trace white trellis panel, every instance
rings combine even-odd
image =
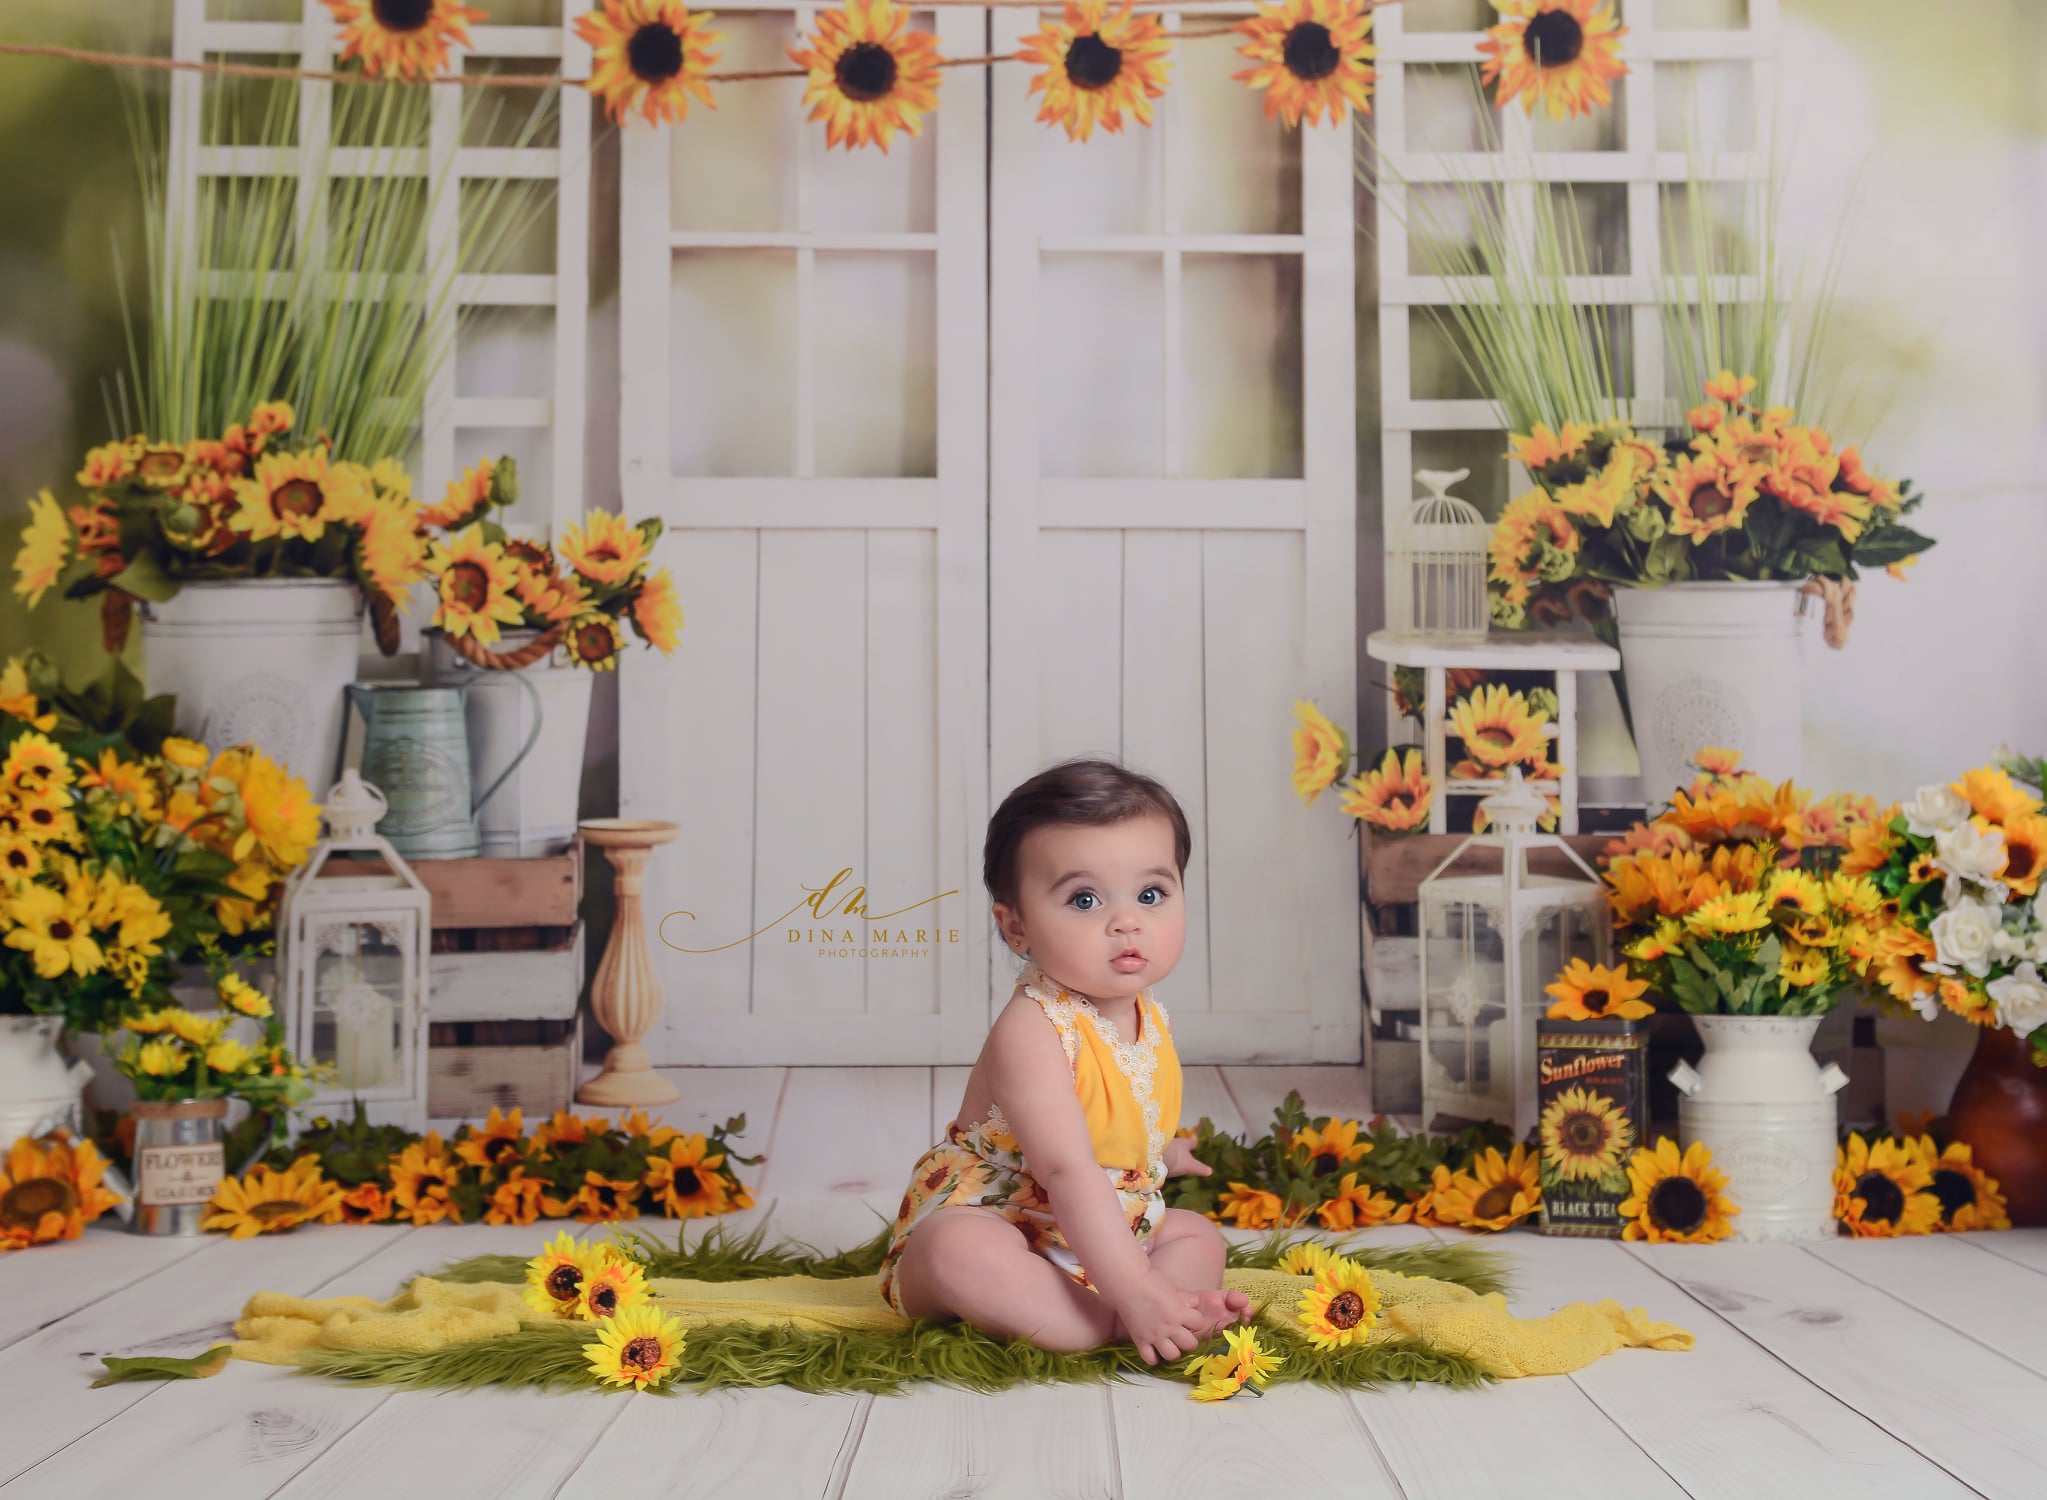
[[[521,461],[522,497],[506,520],[542,531],[582,517],[589,248],[590,99],[583,88],[562,88],[551,107],[559,119],[551,143],[510,146],[464,143],[465,90],[445,85],[433,89],[427,146],[422,151],[365,153],[343,146],[328,152],[334,89],[347,86],[308,80],[299,85],[297,145],[276,151],[201,142],[205,88],[220,86],[203,74],[177,73],[171,84],[171,184],[178,204],[190,211],[202,180],[232,176],[296,177],[300,243],[310,253],[319,251],[323,169],[331,177],[394,166],[446,187],[435,196],[427,246],[428,265],[455,266],[462,185],[490,177],[556,184],[546,211],[520,215],[519,227],[541,253],[544,270],[516,263],[489,274],[459,273],[438,332],[455,339],[426,397],[413,473],[415,495],[436,502],[448,482],[476,459],[510,453]],[[335,22],[319,0],[306,0],[298,23],[210,19],[209,0],[175,0],[173,54],[182,59],[285,60],[312,72],[336,68]],[[587,77],[590,51],[565,22],[551,25],[471,26],[472,47],[451,52],[449,72],[508,64]],[[522,90],[506,95],[505,116],[523,116],[537,96]],[[417,605],[403,621],[410,641],[424,615]]]
[[[1230,73],[1247,66],[1227,37],[1183,41],[1156,122],[1078,144],[1037,119],[1028,65],[996,68],[993,86],[990,639],[991,801],[1058,758],[1103,753],[1162,780],[1185,806],[1195,841],[1187,876],[1188,942],[1178,969],[1160,986],[1183,1055],[1199,1061],[1355,1061],[1361,1056],[1356,856],[1330,798],[1304,809],[1290,787],[1292,701],[1312,697],[1340,724],[1355,721],[1355,466],[1352,130],[1341,126],[1288,131]],[[993,52],[1010,54],[1037,23],[1034,11],[995,10]],[[1248,10],[1213,4],[1167,13],[1169,27],[1204,30]],[[1014,966],[1000,949],[990,958],[990,987],[1006,999]]]
[[[898,136],[890,152],[826,150],[823,126],[807,123],[798,78],[728,86],[676,128],[623,127],[621,161],[621,491],[626,514],[664,516],[688,626],[675,659],[630,652],[621,673],[621,812],[680,822],[681,837],[650,864],[647,901],[667,1016],[646,1042],[658,1063],[927,1063],[971,1061],[986,1029],[987,914],[977,872],[986,818],[986,598],[985,69],[948,68],[921,138]],[[787,69],[786,48],[814,30],[820,7],[720,5],[721,69]],[[985,51],[983,13],[953,6],[910,17],[950,57]],[[842,909],[856,887],[871,921]]]
[[[1377,221],[1382,407],[1382,496],[1386,513],[1415,496],[1415,470],[1471,468],[1466,494],[1496,516],[1499,503],[1528,484],[1527,473],[1507,460],[1506,420],[1496,404],[1438,388],[1459,367],[1428,308],[1448,306],[1455,288],[1419,271],[1410,254],[1408,187],[1456,195],[1458,183],[1502,181],[1507,221],[1528,224],[1538,186],[1572,189],[1598,273],[1574,282],[1576,300],[1611,307],[1633,376],[1628,415],[1643,430],[1669,427],[1701,394],[1677,390],[1665,359],[1660,290],[1664,277],[1683,269],[1664,247],[1665,194],[1682,188],[1693,171],[1715,184],[1755,184],[1768,180],[1768,103],[1774,99],[1779,0],[1619,0],[1627,74],[1614,85],[1614,106],[1585,119],[1557,123],[1512,104],[1492,126],[1474,116],[1479,43],[1495,12],[1480,0],[1412,0],[1375,11],[1379,74],[1374,127],[1382,160]],[[1719,286],[1715,295],[1741,294],[1742,288]],[[1388,692],[1388,724],[1398,723]]]

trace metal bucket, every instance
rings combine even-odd
[[[533,698],[534,724],[527,740],[502,773],[478,796],[472,797],[471,762],[465,711],[466,695],[475,682],[444,686],[350,684],[346,695],[366,723],[360,774],[386,797],[389,809],[376,829],[406,859],[451,859],[477,856],[481,848],[475,813],[506,781],[531,750],[541,734],[541,711],[538,692],[518,674],[512,674]]]
[[[132,1233],[195,1236],[224,1175],[224,1125],[228,1101],[218,1098],[180,1101],[138,1101],[133,1107],[136,1123],[135,1150],[135,1210],[129,1226]]]

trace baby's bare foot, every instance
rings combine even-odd
[[[1242,1291],[1198,1290],[1189,1294],[1194,1300],[1202,1321],[1201,1334],[1206,1338],[1243,1320],[1249,1313],[1249,1299]]]

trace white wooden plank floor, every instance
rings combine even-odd
[[[1351,1500],[1459,1500],[1466,1496],[1651,1497],[2040,1497],[2047,1485],[2047,1231],[1798,1246],[1644,1247],[1513,1234],[1490,1241],[1511,1263],[1517,1308],[1536,1315],[1569,1301],[1611,1296],[1694,1330],[1699,1346],[1685,1355],[1623,1351],[1577,1374],[1459,1393],[1432,1386],[1353,1395],[1293,1386],[1216,1408],[1193,1404],[1179,1384],[1040,1388],[984,1397],[933,1386],[896,1398],[812,1397],[784,1389],[671,1397],[359,1391],[237,1361],[212,1380],[87,1389],[101,1353],[194,1352],[221,1336],[251,1291],[387,1295],[404,1277],[480,1251],[530,1252],[557,1227],[312,1228],[261,1242],[143,1240],[106,1221],[78,1243],[0,1257],[0,1497],[537,1496],[628,1497],[1123,1497],[1333,1496]],[[670,1069],[685,1097],[663,1117],[688,1129],[747,1112],[746,1150],[769,1158],[747,1172],[761,1206],[726,1223],[761,1222],[829,1249],[863,1240],[892,1211],[910,1164],[957,1107],[965,1069]],[[1222,1128],[1261,1127],[1289,1088],[1314,1111],[1366,1112],[1365,1077],[1354,1068],[1189,1068],[1188,1119],[1205,1112]],[[1405,1226],[1374,1232],[1383,1243],[1411,1242],[1432,1232]]]

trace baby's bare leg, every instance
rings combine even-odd
[[[1195,1295],[1209,1319],[1208,1333],[1240,1321],[1249,1312],[1249,1299],[1241,1291],[1221,1291],[1226,1245],[1217,1227],[1203,1216],[1188,1211],[1168,1209],[1163,1215],[1150,1252],[1151,1264],[1183,1290]]]
[[[950,1207],[934,1212],[908,1236],[897,1271],[898,1294],[904,1310],[911,1318],[959,1318],[999,1338],[1024,1338],[1051,1352],[1090,1349],[1124,1336],[1114,1313],[1097,1293],[1082,1287],[1028,1247],[1020,1230],[996,1213],[978,1207]]]

